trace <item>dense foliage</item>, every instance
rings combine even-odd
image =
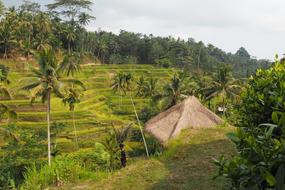
[[[228,135],[230,139],[234,142],[240,154],[232,159],[228,160],[224,158],[216,162],[220,169],[219,175],[225,176],[231,180],[233,189],[275,189],[280,190],[285,188],[285,169],[284,165],[285,151],[285,113],[284,115],[285,107],[284,101],[285,95],[285,61],[276,61],[273,67],[267,70],[258,70],[255,76],[250,79],[245,91],[242,95],[242,103],[238,113],[239,113],[238,129],[237,133]]]
[[[91,1],[72,1],[72,3],[63,0],[59,0],[52,4],[47,5],[49,11],[45,12],[40,9],[40,5],[26,1],[17,8],[13,7],[5,11],[4,15],[1,19],[0,36],[0,51],[4,57],[11,57],[16,54],[25,56],[27,58],[31,57],[35,51],[50,48],[58,50],[66,50],[70,54],[73,50],[89,54],[95,57],[103,63],[112,63],[116,64],[127,63],[136,63],[153,64],[165,67],[176,67],[197,70],[212,71],[221,63],[229,64],[233,67],[235,75],[242,76],[249,76],[259,68],[269,67],[270,63],[268,60],[258,60],[250,56],[246,49],[242,47],[234,54],[226,52],[210,44],[206,45],[202,42],[197,42],[191,38],[184,40],[179,38],[167,37],[159,37],[124,31],[123,30],[116,34],[99,30],[94,32],[88,31],[83,27],[94,18],[83,11],[90,9]]]

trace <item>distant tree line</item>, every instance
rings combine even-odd
[[[210,44],[206,45],[202,41],[197,42],[191,38],[184,40],[180,38],[166,37],[158,37],[151,35],[145,35],[121,30],[119,34],[115,34],[111,32],[99,31],[91,32],[83,31],[85,32],[80,34],[85,37],[79,37],[75,44],[78,49],[84,44],[85,49],[84,50],[93,54],[103,63],[111,63],[115,64],[128,63],[153,64],[166,67],[174,67],[185,68],[193,70],[201,70],[209,72],[215,71],[220,64],[229,64],[233,69],[235,75],[240,76],[249,76],[255,72],[257,68],[266,68],[270,66],[271,62],[268,60],[259,60],[250,56],[246,49],[242,47],[234,54],[226,52]]]
[[[91,1],[84,0],[83,1],[71,0],[78,4],[70,4],[64,0],[57,0],[52,4],[47,5],[47,11],[43,11],[39,4],[28,1],[24,1],[22,5],[17,8],[13,7],[6,9],[0,5],[0,13],[2,16],[0,22],[0,51],[4,58],[20,53],[28,58],[33,55],[34,51],[50,48],[57,50],[64,50],[70,53],[74,51],[86,53],[95,57],[102,63],[120,64],[125,63],[153,64],[166,67],[177,67],[197,71],[202,70],[208,72],[212,72],[220,64],[229,64],[233,69],[235,75],[241,77],[249,76],[255,72],[257,68],[267,68],[271,63],[267,60],[258,60],[249,55],[245,48],[241,47],[235,54],[227,53],[211,44],[205,45],[202,41],[197,42],[191,38],[185,40],[180,38],[166,37],[159,37],[151,35],[145,35],[121,30],[119,34],[99,30],[94,32],[86,31],[85,26],[94,18],[82,10],[90,9]]]

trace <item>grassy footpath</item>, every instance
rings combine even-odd
[[[182,133],[179,138],[171,142],[168,148],[160,157],[147,160],[141,159],[130,165],[126,168],[118,171],[106,178],[93,183],[92,181],[79,184],[73,184],[59,189],[68,190],[66,189],[114,190],[184,190],[219,190],[226,189],[226,183],[223,179],[211,180],[217,171],[212,162],[212,157],[216,158],[223,154],[227,156],[231,156],[235,154],[233,145],[225,136],[226,133],[235,130],[232,128],[224,128],[216,127],[218,128],[195,130],[187,130]]]

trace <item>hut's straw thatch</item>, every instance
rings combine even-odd
[[[214,127],[218,125],[223,123],[223,120],[211,111],[202,105],[196,97],[192,96],[182,102],[161,113],[150,120],[146,123],[145,130],[156,138],[164,144],[168,142],[168,140],[177,135],[185,128],[207,128]]]

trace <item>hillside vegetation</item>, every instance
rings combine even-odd
[[[213,164],[212,158],[216,158],[223,154],[230,158],[231,156],[235,155],[235,150],[233,145],[227,138],[225,134],[234,130],[233,128],[226,128],[218,127],[218,128],[195,130],[193,129],[184,131],[178,138],[173,140],[165,152],[160,156],[156,158],[152,158],[148,160],[142,159],[135,160],[131,165],[111,175],[96,182],[89,181],[84,183],[74,184],[61,188],[55,188],[56,190],[60,189],[65,190],[72,189],[76,190],[79,189],[98,190],[102,189],[107,190],[170,190],[176,189],[195,190],[217,190],[228,189],[227,183],[224,179],[213,180],[213,178],[217,173],[217,169]]]
[[[161,81],[168,81],[174,72],[174,69],[168,69],[144,65],[83,65],[82,72],[75,76],[82,81],[86,87],[86,89],[80,103],[76,105],[75,114],[75,120],[78,130],[79,143],[81,147],[87,147],[95,141],[99,141],[111,125],[122,126],[134,121],[135,117],[132,105],[129,96],[122,96],[112,91],[111,86],[113,76],[120,71],[129,72],[138,77],[142,75],[155,77]],[[46,106],[39,101],[39,100],[32,104],[30,102],[30,96],[29,92],[20,90],[21,86],[21,79],[29,75],[29,71],[24,72],[12,70],[10,76],[11,83],[10,87],[14,95],[13,100],[1,100],[0,103],[6,104],[16,111],[18,115],[17,127],[30,130],[31,133],[41,129],[45,129],[46,125]],[[72,151],[74,147],[74,134],[72,126],[72,116],[68,106],[64,105],[61,99],[54,97],[51,104],[52,122],[65,125],[65,127],[59,131],[56,138],[58,149],[64,152]],[[135,106],[138,111],[148,104],[148,99],[135,97],[136,92],[133,92]],[[1,125],[5,127],[7,124],[3,119]]]

